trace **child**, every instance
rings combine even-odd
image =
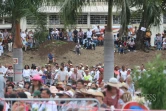
[[[78,55],[82,54],[80,52],[81,45],[78,43],[75,47],[76,54]]]

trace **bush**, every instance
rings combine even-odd
[[[48,35],[49,35],[48,31],[44,30],[39,30],[34,33],[34,37],[37,43],[38,44],[42,43],[47,40]]]
[[[146,66],[147,71],[142,74],[141,73],[141,78],[138,77],[140,76],[137,71],[133,76],[134,76],[135,80],[136,87],[140,88],[142,92],[142,96],[144,96],[146,100],[150,101],[150,108],[153,109],[166,109],[166,76],[163,72],[164,68],[166,64],[166,61],[161,59],[160,56],[157,56],[153,61],[148,63]]]

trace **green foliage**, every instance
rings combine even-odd
[[[67,43],[68,42],[60,41],[53,41],[53,42],[44,46],[44,48],[54,47],[63,45]]]
[[[153,109],[166,109],[166,83],[165,85],[166,80],[166,76],[163,72],[164,68],[166,65],[166,61],[162,60],[158,55],[153,61],[148,63],[146,66],[147,71],[140,75],[136,70],[136,73],[132,76],[134,76],[136,85],[136,87],[140,88],[142,91],[144,97],[151,102],[150,108]],[[141,78],[138,77],[142,76],[141,77]]]
[[[46,41],[47,38],[49,34],[48,31],[44,30],[39,30],[34,33],[34,38],[39,44],[45,41]]]

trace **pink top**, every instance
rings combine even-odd
[[[119,104],[118,106],[118,101],[120,97],[119,94],[119,90],[118,92],[118,96],[117,94],[115,98],[112,98],[112,96],[109,92],[108,94],[108,91],[104,92],[106,93],[106,95],[104,99],[104,103],[109,106],[113,106],[112,105],[116,108],[118,108]]]
[[[74,74],[71,75],[71,79],[74,80],[78,80],[82,79],[82,75],[77,73],[77,74],[72,73]]]

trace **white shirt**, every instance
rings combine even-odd
[[[121,76],[125,81],[127,77],[127,71],[120,71],[121,75]]]
[[[43,71],[41,70],[38,71],[37,69],[37,74],[42,75],[43,75]]]
[[[92,32],[91,31],[87,31],[87,38],[91,38],[92,34]]]
[[[23,72],[23,77],[30,77],[31,71],[30,69],[24,69]]]
[[[35,70],[31,69],[31,75],[34,76],[38,74],[38,72],[35,68]]]
[[[68,73],[67,71],[59,71],[58,74],[60,77],[61,82],[62,81],[66,80],[66,75],[67,77]]]
[[[26,34],[25,33],[21,33],[21,36],[24,41],[26,37]]]
[[[49,101],[47,102],[43,102],[41,106],[40,106],[38,111],[57,111],[57,106],[55,102],[56,101]]]
[[[73,71],[69,71],[71,72],[68,72],[68,77],[70,77],[72,75]]]
[[[0,39],[1,37],[3,41],[4,38],[3,35],[4,34],[0,32]]]
[[[59,33],[58,29],[55,33],[58,35]]]
[[[1,66],[0,71],[1,74],[2,72],[4,76],[6,72],[6,71],[4,66]]]
[[[100,72],[99,71],[95,71],[95,74],[94,79],[98,80],[99,78]]]
[[[96,34],[100,34],[100,29],[98,28],[95,29]]]

